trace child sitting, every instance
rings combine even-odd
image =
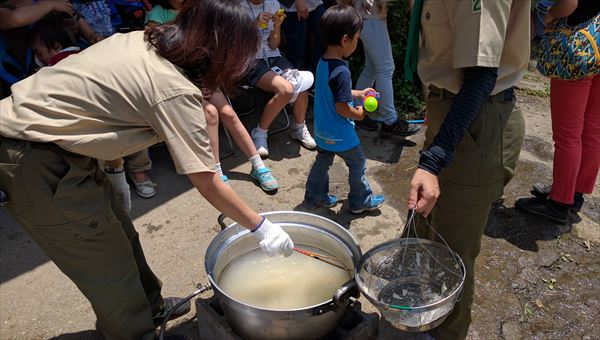
[[[290,102],[294,102],[294,115],[295,121],[292,131],[291,137],[299,141],[306,149],[314,149],[316,145],[305,124],[305,120],[308,104],[308,95],[307,91],[312,85],[314,79],[311,72],[295,70],[290,62],[282,56],[278,48],[281,37],[281,25],[285,17],[278,2],[274,0],[242,0],[242,4],[248,12],[256,21],[262,40],[262,44],[257,55],[257,64],[249,73],[246,78],[247,85],[258,88],[274,94],[265,106],[258,125],[251,133],[253,141],[259,154],[263,157],[268,157],[269,152],[267,143],[268,129],[280,111]]]
[[[218,125],[220,120],[225,128],[230,132],[236,145],[240,148],[247,157],[252,166],[252,169],[250,174],[251,178],[259,184],[262,190],[269,193],[275,192],[279,187],[278,183],[271,173],[270,169],[266,167],[254,145],[250,136],[234,110],[228,102],[223,92],[219,90],[212,91],[203,87],[203,106],[207,123],[207,129],[211,146],[215,160],[215,166],[214,170],[219,173],[220,177],[225,183],[229,184],[229,179],[224,174],[220,163],[219,148]]]
[[[29,44],[35,56],[36,62],[39,66],[52,66],[70,55],[78,53],[80,49],[76,45],[73,32],[59,19],[54,16],[50,15],[41,19],[32,26],[29,32]]]
[[[145,23],[146,28],[151,28],[170,21],[174,20],[178,13],[183,7],[185,0],[154,0],[150,2],[153,5],[152,10],[149,11],[146,16]]]
[[[373,91],[370,87],[361,91],[352,89],[351,73],[342,58],[347,57],[355,51],[362,26],[362,18],[353,7],[336,5],[328,9],[323,16],[320,23],[321,31],[326,50],[317,67],[314,113],[315,134],[318,153],[307,179],[304,205],[312,209],[324,207],[333,207],[337,201],[336,197],[328,194],[329,181],[328,172],[335,155],[342,157],[349,169],[350,192],[348,196],[350,212],[356,214],[377,209],[383,204],[385,199],[383,195],[373,195],[365,176],[366,160],[354,127],[354,120],[364,119],[365,113],[361,107],[354,108],[352,103],[354,99],[364,100],[368,92]]]

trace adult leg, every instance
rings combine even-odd
[[[320,5],[309,13],[309,17],[307,21],[307,36],[306,41],[307,51],[305,61],[305,69],[311,72],[316,75],[316,70],[319,60],[324,52],[324,48],[321,37],[320,26],[320,21],[325,11],[324,5]]]
[[[591,87],[591,78],[575,81],[569,81],[551,78],[551,110],[553,138],[555,145],[552,189],[548,197],[554,201],[565,204],[572,204],[574,200],[575,188],[582,159],[582,135],[584,128],[584,118]]]
[[[364,23],[363,31],[361,33],[361,39],[365,53],[365,57],[369,63],[369,68],[365,68],[362,73],[357,84],[358,89],[362,89],[373,85],[372,77],[375,77],[375,82],[376,90],[380,93],[379,108],[379,112],[381,119],[386,125],[390,125],[396,122],[398,118],[394,103],[394,97],[392,77],[395,69],[390,40],[386,21],[379,19],[366,19]],[[368,71],[371,75],[364,74]]]
[[[109,182],[94,159],[69,153],[49,144],[39,144],[4,139],[0,143],[0,188],[8,194],[11,201],[6,205],[7,210],[58,267],[64,273],[74,282],[90,302],[97,317],[100,328],[107,339],[152,339],[155,326],[151,316],[162,308],[160,293],[161,284],[146,263],[137,233],[127,215],[116,201]]]
[[[286,58],[298,69],[304,69],[305,65],[304,61],[305,57],[305,52],[307,33],[307,20],[299,20],[297,12],[287,12],[286,17],[282,25],[282,30],[285,36],[287,44],[287,49]]]
[[[591,88],[586,107],[584,117],[584,126],[582,136],[582,159],[581,164],[577,178],[575,192],[588,194],[592,193],[599,170],[600,166],[600,76],[596,75],[592,80]]]
[[[149,156],[148,149],[145,149],[124,157],[126,162],[127,169],[131,172],[135,174],[142,173],[146,177],[142,178],[140,176],[140,180],[144,179],[149,180],[149,178],[145,172],[151,170],[152,162]],[[137,174],[135,179],[138,179]]]

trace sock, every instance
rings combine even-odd
[[[261,128],[260,127],[258,124],[256,128],[255,128],[257,132],[262,132],[266,134],[267,132],[268,134],[268,130],[264,130]]]
[[[303,129],[305,125],[305,123],[304,122],[299,124],[299,123],[294,122],[293,129],[295,130],[299,129]]]
[[[220,162],[218,163],[216,163],[212,170],[213,170],[219,174],[221,176],[225,175],[224,174],[222,169],[221,166]]]
[[[265,165],[262,160],[259,154],[257,154],[249,158],[249,160],[252,165],[252,169],[259,169],[265,167]]]

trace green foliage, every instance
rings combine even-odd
[[[395,71],[393,80],[395,103],[399,115],[404,118],[415,119],[419,119],[423,118],[421,112],[424,106],[421,86],[419,81],[412,83],[404,80],[403,71],[403,67],[408,31],[408,25],[410,18],[410,14],[407,0],[393,0],[388,2],[388,28],[395,65]],[[355,79],[358,78],[364,62],[364,56],[362,46],[359,46],[354,54],[350,59],[350,68]]]

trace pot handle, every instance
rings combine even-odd
[[[219,226],[220,224],[221,231],[228,227],[227,226],[224,221],[227,217],[223,214],[221,213],[218,217],[217,219]]]
[[[345,283],[339,288],[337,289],[332,298],[332,302],[322,306],[317,307],[314,311],[314,315],[320,315],[330,311],[336,311],[342,308],[346,307],[350,297],[359,298],[360,294],[357,283],[353,278]]]

